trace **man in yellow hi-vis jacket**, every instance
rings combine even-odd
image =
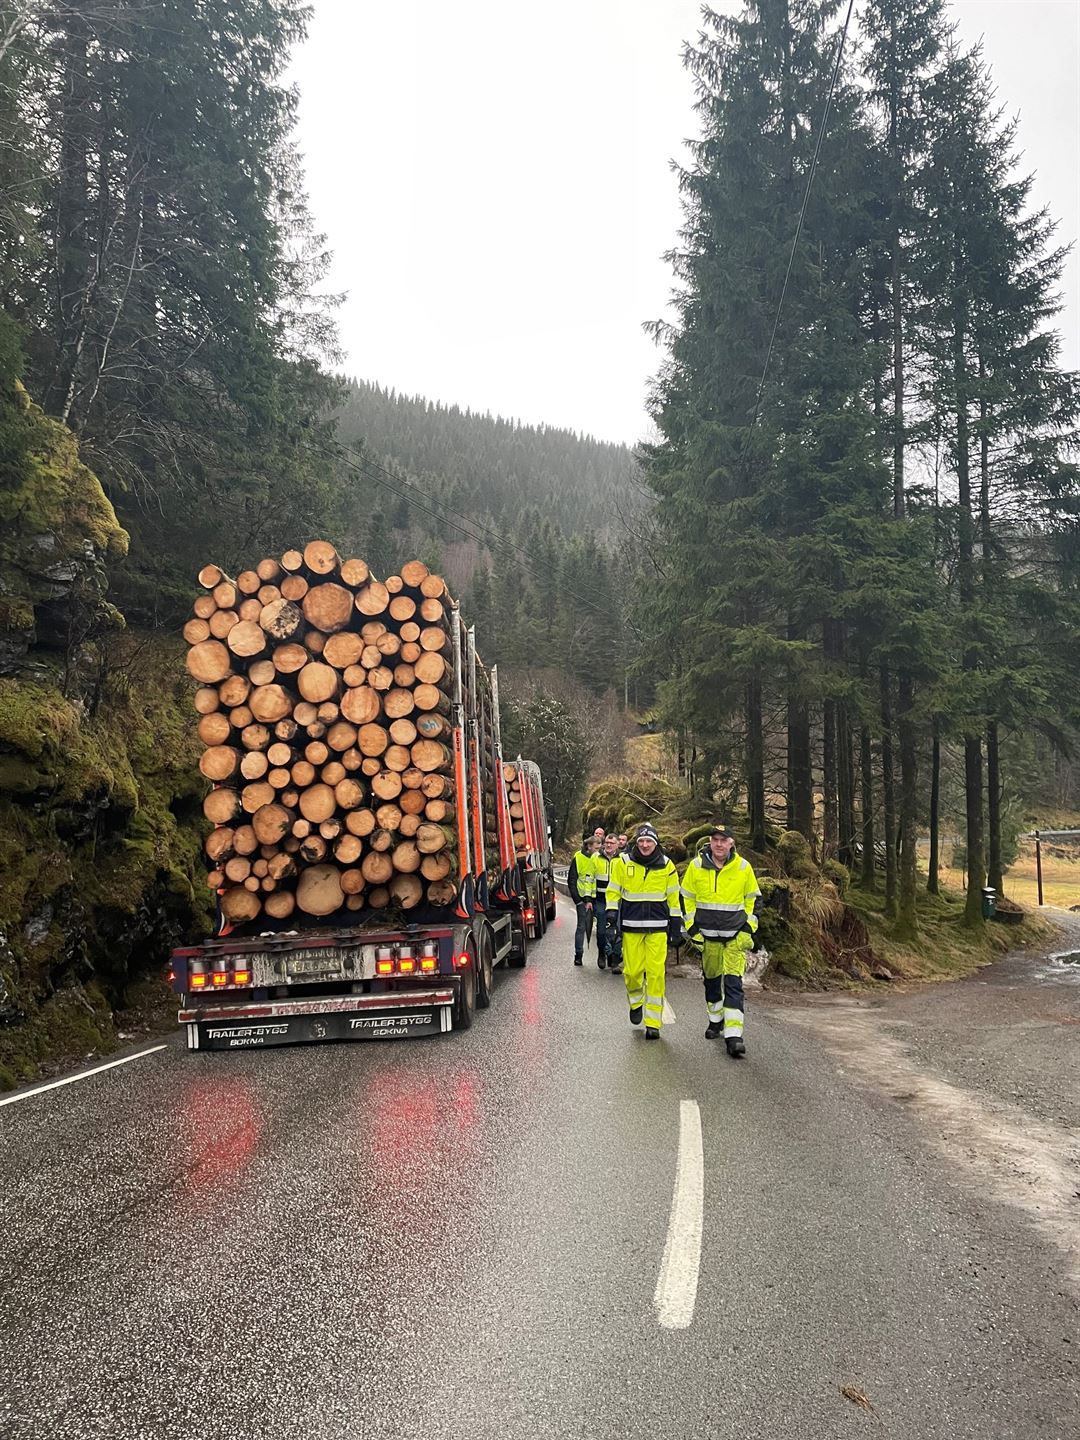
[[[704,1033],[710,1039],[723,1035],[729,1055],[739,1059],[745,1054],[743,977],[746,953],[752,948],[757,922],[754,905],[761,891],[750,863],[736,853],[734,837],[725,826],[716,826],[702,850],[685,869],[681,890],[688,937],[701,944],[709,1025]]]
[[[640,827],[630,848],[613,859],[607,891],[608,927],[614,926],[614,936],[620,936],[624,982],[629,1002],[631,1023],[638,1026],[644,1016],[646,1040],[659,1039],[665,991],[665,968],[668,942],[678,943],[682,932],[678,877],[675,867],[661,849],[655,828],[647,824]]]

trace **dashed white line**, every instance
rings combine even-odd
[[[692,1100],[682,1100],[680,1106],[679,1146],[674,1191],[665,1248],[654,1295],[654,1305],[659,1323],[664,1329],[686,1329],[693,1320],[699,1274],[703,1224],[704,1174],[701,1122],[698,1104]]]
[[[0,1107],[20,1102],[40,1093],[81,1081],[104,1071],[109,1070],[168,1048],[165,1044],[160,1044],[121,1058],[78,1073],[45,1083],[6,1097],[0,1098]]]

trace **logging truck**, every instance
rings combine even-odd
[[[330,542],[314,541],[230,578],[213,564],[200,571],[201,593],[184,628],[205,777],[206,857],[218,915],[213,937],[172,952],[170,978],[179,1002],[189,1050],[235,1049],[339,1039],[394,1038],[471,1027],[475,1010],[490,1005],[495,966],[520,967],[556,910],[551,848],[539,768],[530,760],[503,758],[497,669],[487,670],[446,583],[417,560],[380,582],[360,559],[342,559]]]

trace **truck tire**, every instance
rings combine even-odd
[[[557,902],[556,893],[553,881],[549,881],[545,876],[545,888],[549,882],[551,885],[551,896],[550,903],[546,905],[545,910],[546,918],[548,922],[553,922],[557,916]]]
[[[467,1030],[472,1027],[477,1001],[477,967],[475,942],[470,938],[466,947],[470,957],[470,964],[458,972],[458,988],[452,1011],[452,1024],[454,1030]]]
[[[484,922],[480,929],[478,944],[478,961],[476,973],[477,984],[476,993],[476,1006],[484,1010],[490,1006],[492,993],[494,961],[496,947],[494,933],[490,925]]]

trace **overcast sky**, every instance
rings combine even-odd
[[[675,240],[681,214],[670,162],[697,128],[680,46],[698,30],[698,0],[549,0],[541,7],[490,0],[315,0],[311,33],[291,72],[300,92],[299,134],[314,215],[336,256],[331,286],[348,294],[338,316],[348,373],[430,398],[633,443],[647,433],[646,389],[659,355],[640,327],[665,311],[672,280],[662,254]],[[1003,103],[1019,115],[1025,169],[1037,171],[1035,195],[1060,221],[1059,239],[1072,243],[1080,231],[1080,0],[955,0],[951,8],[965,42],[983,39]],[[1070,257],[1062,322],[1067,364],[1080,367],[1080,258]]]

